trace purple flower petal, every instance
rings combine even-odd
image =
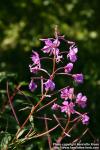
[[[78,52],[78,48],[75,46],[71,45],[70,48],[68,55],[67,53],[67,58],[69,58],[71,62],[75,62],[77,59],[76,53]]]
[[[33,81],[32,79],[31,82],[29,84],[29,88],[32,93],[37,87],[37,86]]]
[[[57,39],[56,39],[53,41],[49,39],[43,39],[45,40],[41,40],[45,42],[45,45],[42,49],[44,53],[48,53],[56,55],[60,54],[59,53],[58,45],[59,46],[60,45],[60,41]]]
[[[75,112],[74,107],[75,106],[73,102],[68,103],[68,101],[64,101],[62,104],[64,105],[62,106],[61,107],[61,112],[65,112],[70,115],[72,113],[73,114]]]
[[[51,108],[53,110],[58,110],[58,109],[60,106],[58,104],[54,103]]]
[[[64,101],[62,104],[66,106],[68,105],[68,101]]]
[[[66,88],[62,90],[61,93],[61,98],[67,100],[68,98],[68,88]]]
[[[68,98],[71,99],[74,97],[74,88],[66,88],[62,90],[61,93],[61,98],[67,100]]]
[[[74,78],[75,82],[79,83],[83,83],[83,74],[74,74],[72,77]]]
[[[40,62],[39,54],[37,52],[33,51],[32,50],[33,53],[31,58],[34,64],[38,65]]]
[[[70,51],[71,49],[74,53],[75,51],[75,55],[78,51],[78,48],[75,46],[71,46]]]
[[[60,45],[60,41],[57,39],[56,39],[53,41],[54,47],[58,47]]]
[[[63,68],[65,69],[65,73],[67,73],[71,72],[71,71],[73,68],[73,63],[69,63]]]
[[[59,53],[59,49],[57,48],[53,48],[52,53],[57,56]]]
[[[52,49],[52,48],[48,46],[44,46],[42,49],[44,53],[50,53]]]
[[[69,94],[68,95],[69,99],[73,99],[74,95],[74,88],[69,88]]]
[[[45,45],[48,46],[52,46],[53,43],[52,42],[50,39],[46,39],[48,40],[45,40]]]
[[[74,51],[70,50],[68,54],[67,53],[67,58],[69,58],[71,62],[75,62],[77,59],[77,57]]]
[[[86,106],[87,98],[86,96],[82,96],[82,93],[78,93],[76,97],[76,103],[83,108],[87,107]]]
[[[88,115],[84,114],[83,116],[82,114],[82,122],[85,126],[86,125],[89,123],[89,119],[90,119]]]
[[[55,88],[55,84],[52,80],[48,79],[47,82],[44,83],[45,87],[45,89],[46,91],[51,90],[52,92]]]

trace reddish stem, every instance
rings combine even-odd
[[[75,139],[72,143],[75,143],[81,140],[82,137],[87,133],[89,129],[88,128],[86,129],[85,130],[79,137]]]
[[[68,120],[66,125],[61,135],[57,140],[57,143],[61,143],[62,139],[63,139],[66,132],[68,128],[68,126],[70,122],[70,113],[68,116]]]
[[[49,132],[47,135],[48,140],[49,148],[51,150],[52,146],[52,142]],[[45,126],[47,132],[48,130],[48,124],[46,119],[45,120]],[[43,116],[46,118],[46,114]]]
[[[7,94],[9,102],[11,108],[16,121],[20,127],[20,124],[17,116],[15,112],[14,108],[12,104],[12,100],[11,102],[12,98],[11,100],[9,93],[8,81],[7,84]]]
[[[40,103],[44,100],[45,96],[43,95],[38,103],[34,106],[32,108],[30,113],[20,128],[17,132],[16,135],[16,139],[17,137],[20,132],[24,127],[27,123],[31,116],[39,105],[40,105]],[[46,95],[48,91],[46,91],[45,95]]]
[[[10,96],[10,101],[12,102],[14,98],[15,95],[17,94],[18,90],[21,86],[22,85],[17,85],[14,92],[12,96]],[[9,101],[7,99],[6,103],[5,101],[2,107],[2,110],[0,111],[4,112],[5,111],[5,107],[8,105]]]
[[[38,109],[36,112],[38,112],[51,104],[57,100],[57,98],[54,99],[48,103]]]
[[[36,135],[31,138],[37,138],[45,135],[55,130],[59,125],[58,123],[57,125],[47,131],[37,135]],[[31,139],[30,137],[29,139]]]

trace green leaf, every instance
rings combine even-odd
[[[3,150],[7,150],[8,145],[12,138],[10,134],[7,132],[3,132],[1,133],[0,134],[0,149]]]

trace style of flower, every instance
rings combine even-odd
[[[58,48],[60,44],[60,41],[57,39],[55,39],[52,43],[52,40],[48,39],[40,39],[45,42],[45,45],[42,49],[44,53],[48,53],[56,55],[60,54],[59,53],[59,49]]]
[[[72,99],[74,96],[74,88],[66,88],[62,90],[61,91],[61,98],[67,100],[68,99]]]
[[[63,57],[62,55],[56,55],[56,62],[59,63]]]
[[[82,73],[80,74],[73,74],[72,77],[74,78],[75,82],[79,84],[82,83],[83,83],[83,74]]]
[[[54,103],[51,108],[53,110],[58,110],[60,107],[58,104]]]
[[[75,113],[74,106],[75,106],[73,102],[68,103],[68,101],[64,101],[62,104],[64,105],[62,106],[61,107],[61,112],[65,112],[70,115],[70,114],[74,114]]]
[[[90,119],[88,115],[84,114],[82,116],[82,122],[85,126],[86,125],[89,123],[89,119]]]
[[[38,65],[34,66],[33,65],[29,65],[30,72],[33,73],[37,73],[38,72],[40,67]]]
[[[48,91],[48,90],[53,91],[55,88],[55,84],[52,80],[48,79],[44,84],[45,86],[45,90]]]
[[[29,84],[29,88],[32,93],[37,87],[37,83],[36,85],[32,79],[31,82]]]
[[[76,97],[76,103],[83,108],[85,108],[86,107],[87,97],[82,95],[82,93],[78,93]]]
[[[64,68],[65,73],[67,73],[71,72],[71,71],[73,68],[73,63],[68,63]]]
[[[33,53],[31,58],[34,64],[37,65],[41,62],[40,61],[39,54],[37,52],[33,51],[32,50]]]

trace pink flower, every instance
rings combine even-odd
[[[74,95],[74,88],[66,88],[62,90],[61,93],[61,98],[66,100],[69,99],[67,98],[72,99]]]
[[[83,74],[82,73],[80,74],[73,74],[72,76],[74,79],[76,83],[83,83]]]
[[[40,61],[39,54],[37,52],[33,51],[32,50],[33,53],[31,58],[34,64],[37,65],[41,62]]]
[[[74,107],[75,106],[73,102],[68,103],[68,101],[64,101],[62,104],[64,105],[61,107],[61,112],[66,112],[67,114],[71,114],[72,113],[73,114],[75,112]]]
[[[45,89],[46,91],[51,90],[52,92],[55,88],[55,84],[52,80],[48,79],[47,82],[44,83],[45,87]]]
[[[48,53],[56,55],[58,55],[59,51],[58,46],[59,48],[60,42],[58,39],[55,39],[52,43],[52,40],[48,39],[40,39],[45,42],[45,45],[42,49],[44,53]]]
[[[83,116],[82,114],[82,123],[87,125],[89,123],[89,119],[90,119],[88,115],[84,114]]]
[[[67,73],[71,72],[71,71],[73,68],[73,63],[69,63],[63,68],[65,69],[65,73]]]
[[[76,53],[78,52],[78,48],[76,46],[72,45],[70,47],[69,53],[67,54],[67,58],[69,58],[71,62],[75,62],[77,59]]]
[[[59,110],[57,109],[61,107],[57,104],[55,103],[54,103],[51,108],[53,110]]]
[[[82,93],[78,93],[76,97],[76,103],[83,108],[85,108],[86,107],[87,97],[82,95]]]
[[[37,86],[33,81],[32,79],[31,82],[29,84],[29,88],[32,93],[37,87]]]
[[[33,64],[31,65],[29,65],[30,71],[32,73],[37,73],[41,67],[39,55],[37,52],[33,51],[32,50],[33,53],[31,58],[33,62]]]

